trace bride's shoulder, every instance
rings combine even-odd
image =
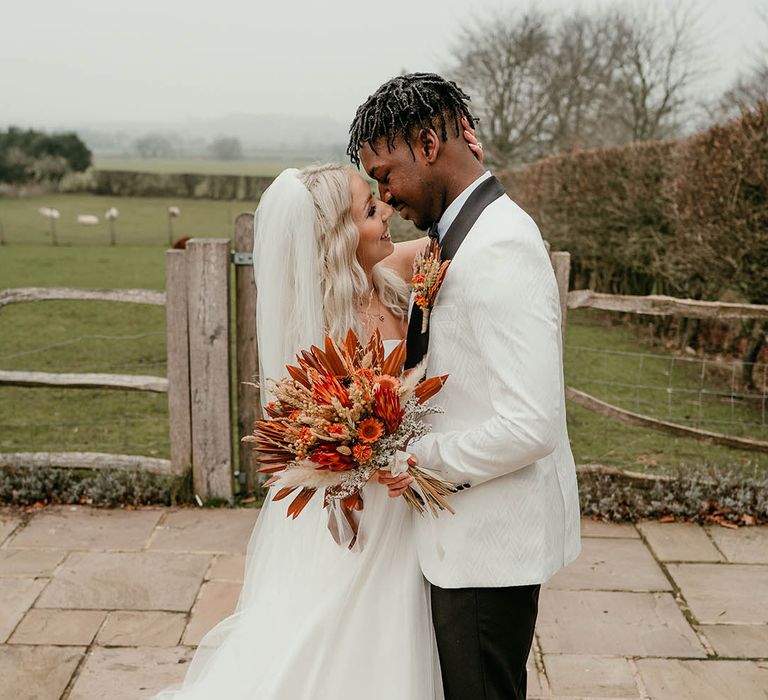
[[[412,274],[413,266],[413,262],[416,255],[424,250],[429,240],[427,236],[394,244],[394,252],[384,260],[382,264],[394,270],[406,281],[410,281]]]

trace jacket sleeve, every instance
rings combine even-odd
[[[559,296],[553,270],[535,224],[529,222],[534,231],[525,231],[525,237],[496,242],[484,249],[473,267],[474,282],[462,290],[462,302],[466,305],[467,323],[462,331],[473,334],[478,354],[466,361],[480,363],[485,374],[493,416],[470,429],[429,434],[408,448],[424,467],[433,469],[452,482],[473,486],[525,467],[551,453],[555,448],[560,435],[563,386]]]

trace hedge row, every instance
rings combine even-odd
[[[203,198],[222,200],[239,200],[256,201],[272,181],[273,177],[255,176],[185,174],[169,174],[121,171],[92,170],[81,174],[70,174],[61,181],[59,189],[64,192],[90,192],[96,194],[131,197],[136,196]]]
[[[761,103],[737,120],[711,128],[691,138],[675,142],[650,142],[603,150],[579,151],[552,157],[502,176],[512,197],[532,215],[555,250],[569,250],[572,255],[572,288],[587,287],[607,293],[644,294],[663,293],[696,298],[741,300],[751,303],[768,303],[768,155],[768,103]]]

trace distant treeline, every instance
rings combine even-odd
[[[92,153],[75,132],[49,134],[31,129],[25,130],[11,126],[7,131],[0,130],[0,183],[16,184],[37,183],[57,183],[68,173],[85,171],[92,164]]]
[[[588,288],[609,293],[632,294],[666,294],[703,299],[725,299],[768,305],[768,102],[761,102],[738,118],[684,140],[633,144],[614,148],[572,152],[545,159],[502,175],[511,196],[535,219],[555,250],[568,250],[572,256],[572,288]]]

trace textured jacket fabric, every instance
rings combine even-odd
[[[579,505],[574,461],[569,445],[565,412],[561,318],[557,285],[548,255],[537,226],[530,217],[505,194],[485,208],[456,252],[430,315],[427,376],[450,375],[443,389],[431,400],[446,411],[429,417],[434,431],[408,448],[421,463],[454,483],[471,485],[450,498],[456,514],[442,513],[435,522],[430,516],[416,516],[417,546],[424,577],[441,588],[496,587],[543,583],[580,553]]]

